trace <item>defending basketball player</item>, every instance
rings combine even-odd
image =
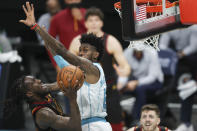
[[[35,21],[33,4],[26,2],[26,6],[27,7],[23,6],[24,11],[26,15],[26,20],[21,20],[19,21],[30,27],[38,33],[39,33],[45,42],[47,48],[51,53],[54,57],[55,60],[60,68],[62,68],[69,65],[69,63],[73,65],[78,66],[84,72],[85,76],[85,81],[83,85],[77,93],[77,102],[79,106],[82,122],[81,121],[83,131],[112,131],[110,124],[105,120],[106,114],[107,116],[106,109],[106,87],[105,78],[103,70],[101,66],[98,62],[102,56],[103,50],[102,44],[103,42],[101,38],[99,38],[92,34],[83,34],[80,40],[81,44],[79,53],[79,57],[69,52],[60,42],[56,40],[52,37],[42,28],[37,25]]]
[[[106,33],[102,31],[102,28],[104,24],[104,15],[100,9],[98,8],[93,7],[88,9],[85,15],[85,25],[87,29],[87,33],[94,33],[97,37],[101,37],[104,39],[103,40],[104,54],[100,61],[101,64],[104,71],[106,83],[107,83],[107,115],[108,113],[107,119],[110,123],[114,131],[122,131],[123,127],[122,120],[122,113],[120,103],[120,95],[118,90],[119,90],[124,87],[127,82],[128,78],[128,76],[130,73],[130,67],[127,61],[124,56],[122,47],[120,43],[115,37],[110,34]],[[69,51],[77,55],[79,52],[80,43],[79,39],[81,38],[81,34],[80,34],[73,39],[71,44],[70,45]],[[117,73],[119,77],[118,82],[117,80]]]
[[[24,76],[17,80],[14,87],[12,90],[12,97],[16,98],[12,100],[18,101],[25,100],[28,104],[31,110],[34,121],[37,131],[81,131],[81,125],[80,114],[78,106],[76,101],[77,93],[77,88],[70,87],[66,88],[63,88],[64,94],[64,95],[68,97],[70,104],[71,112],[70,117],[63,116],[63,113],[61,107],[56,101],[50,94],[52,92],[59,91],[60,87],[55,84],[44,84],[39,80],[31,76]],[[60,82],[62,87],[64,85]],[[20,102],[16,102],[14,103],[18,103]]]
[[[168,128],[159,126],[160,122],[160,112],[158,106],[153,104],[147,104],[149,105],[144,105],[141,110],[140,125],[141,126],[137,126],[132,128],[126,131],[171,131]]]

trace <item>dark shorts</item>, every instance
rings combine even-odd
[[[114,86],[111,85],[110,87],[108,84],[107,89],[107,97],[106,101],[107,105],[107,114],[108,114],[107,118],[106,118],[108,122],[116,124],[116,123],[120,123],[122,120],[122,112],[120,104],[120,96],[119,92],[116,88],[114,84]]]

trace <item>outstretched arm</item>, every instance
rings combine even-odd
[[[34,25],[36,24],[34,14],[34,8],[32,3],[31,6],[29,2],[26,2],[26,9],[24,5],[23,4],[23,9],[26,15],[26,20],[20,20],[20,22],[25,24],[26,25],[30,27],[34,26],[35,27],[34,30],[42,37],[45,42],[45,43],[50,50],[49,51],[53,50],[52,54],[58,54],[62,56],[65,59],[71,64],[78,66],[83,70],[86,75],[86,81],[89,83],[95,83],[99,80],[100,74],[100,73],[97,67],[93,65],[93,63],[86,59],[81,58],[71,53],[58,41],[51,36],[42,28],[41,29],[39,25]]]

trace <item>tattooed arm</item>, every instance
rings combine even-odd
[[[45,92],[53,92],[60,91],[60,87],[58,86],[57,82],[53,82],[55,83],[48,84],[44,84],[42,85],[44,89],[45,90],[47,91]]]
[[[81,122],[80,113],[78,108],[77,103],[75,99],[70,99],[70,104],[71,112],[70,117],[66,117],[58,115],[55,114],[52,110],[47,107],[40,109],[36,114],[36,122],[40,128],[45,129],[49,128],[50,127],[57,130],[67,131],[81,131]]]
[[[95,65],[94,67],[93,63],[86,59],[81,58],[69,52],[60,42],[55,39],[50,35],[44,29],[39,27],[39,24],[35,29],[35,30],[42,38],[45,42],[47,49],[52,52],[53,56],[54,54],[58,54],[60,55],[65,59],[71,64],[77,66],[78,66],[83,70],[86,75],[86,81],[89,83],[95,83],[99,80],[100,74],[99,70]],[[33,4],[30,5],[29,2],[26,2],[26,8],[23,4],[23,9],[26,15],[26,20],[20,20],[20,22],[25,24],[26,25],[31,27],[31,26],[35,25],[36,22],[35,21]]]
[[[89,83],[96,83],[98,80],[100,76],[98,68],[95,66],[94,66],[92,62],[86,59],[82,58],[79,57],[71,53],[58,41],[52,37],[45,31],[41,28],[37,27],[39,28],[36,28],[36,32],[38,32],[44,40],[46,45],[51,48],[49,48],[49,49],[56,53],[52,53],[52,54],[56,54],[60,55],[71,64],[77,66],[78,66],[85,72],[86,76],[86,81]]]
[[[70,104],[70,117],[66,117],[58,115],[55,114],[50,108],[46,107],[39,110],[38,111],[36,114],[36,122],[40,128],[45,129],[49,128],[50,127],[57,130],[67,131],[81,131],[81,119],[79,109],[76,101],[77,95],[77,84],[76,87],[73,87],[63,88],[64,95],[68,97]],[[63,86],[63,84],[61,80],[60,82],[60,86]]]

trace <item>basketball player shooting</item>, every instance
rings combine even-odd
[[[76,88],[71,87],[65,88],[63,88],[63,83],[60,81],[61,86],[58,86],[55,83],[51,84],[43,84],[41,80],[37,79],[32,76],[23,76],[17,80],[12,89],[12,104],[22,104],[20,101],[25,100],[29,106],[32,113],[32,114],[36,128],[36,131],[81,131],[81,123],[80,114],[76,99],[77,95]],[[70,108],[72,108],[71,112],[69,117],[63,115],[63,112],[60,105],[58,103],[50,94],[50,93],[55,92],[60,90],[60,87],[63,89],[64,95],[68,97],[70,104]]]
[[[85,81],[80,89],[77,93],[77,101],[80,111],[82,122],[81,121],[83,131],[89,130],[94,131],[112,131],[110,124],[105,120],[106,114],[107,116],[106,109],[106,84],[103,70],[101,66],[98,62],[102,56],[103,50],[102,44],[103,42],[101,38],[99,38],[92,34],[83,34],[80,40],[81,44],[79,51],[79,57],[71,53],[58,41],[51,36],[42,28],[36,23],[34,15],[34,9],[33,5],[26,1],[26,7],[23,5],[23,9],[26,15],[26,20],[20,20],[20,22],[30,27],[38,33],[42,38],[45,42],[47,49],[50,51],[59,67],[62,68],[69,65],[69,63],[73,65],[78,66],[84,72],[85,76]]]

